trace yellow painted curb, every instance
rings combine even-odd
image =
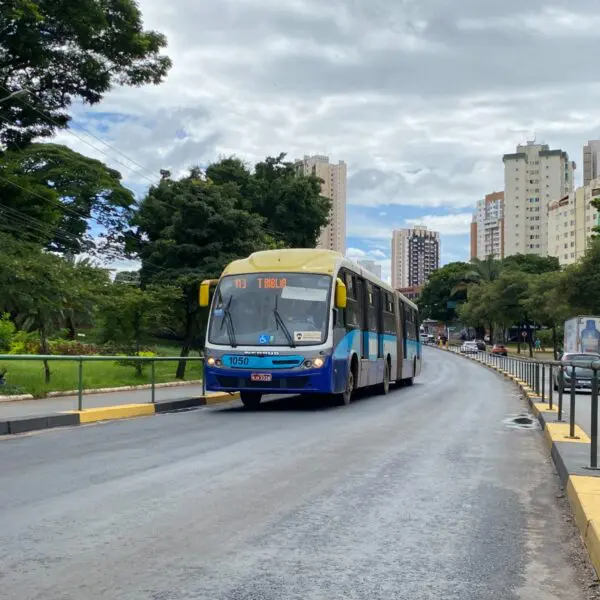
[[[228,393],[220,393],[212,395],[208,395],[206,398],[206,405],[212,405],[230,402],[234,400],[238,400],[240,398],[240,394],[237,392],[232,394]]]
[[[568,423],[546,423],[545,426],[544,433],[549,447],[552,448],[552,442],[559,442],[582,443],[590,443],[590,439],[584,431],[579,426],[575,425],[575,439],[569,437],[570,427]]]
[[[575,516],[575,520],[586,548],[596,572],[600,575],[600,478],[570,475],[567,487],[567,494]]]
[[[558,412],[557,408],[553,406],[551,410],[548,405],[548,404],[539,402],[541,403],[531,403],[533,413],[537,418],[541,412],[549,412],[556,413]]]
[[[152,404],[130,404],[126,405],[105,407],[87,409],[82,411],[73,411],[79,414],[81,423],[88,423],[100,421],[122,419],[155,414],[155,406]]]

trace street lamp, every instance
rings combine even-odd
[[[22,89],[13,92],[3,98],[0,98],[0,104],[4,103],[4,102],[9,100],[9,99],[22,97],[27,95],[28,91],[24,89]]]

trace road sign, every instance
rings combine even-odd
[[[523,338],[527,338],[528,335],[527,332],[522,332],[522,334],[521,334]]]

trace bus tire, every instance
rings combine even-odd
[[[354,368],[350,368],[347,377],[345,390],[340,394],[335,394],[333,398],[334,405],[339,406],[346,406],[351,403],[352,395],[354,390],[355,382]]]
[[[258,409],[261,402],[262,396],[261,392],[255,392],[242,391],[240,394],[240,398],[242,403],[246,409],[254,410]]]
[[[390,362],[386,359],[384,363],[384,374],[383,383],[379,384],[377,390],[379,394],[386,395],[388,394],[390,386]]]
[[[404,385],[409,386],[413,386],[414,382],[414,377],[416,374],[416,359],[414,359],[413,362],[413,376],[404,380]]]

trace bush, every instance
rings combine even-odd
[[[38,334],[34,332],[29,333],[24,331],[19,331],[14,335],[10,345],[9,354],[39,354],[41,350]]]
[[[10,349],[11,343],[13,339],[16,332],[16,326],[12,321],[9,314],[7,313],[0,316],[0,352],[8,352]]]
[[[129,359],[130,360],[121,360],[115,361],[116,366],[132,367],[136,370],[136,374],[141,377],[144,373],[144,369],[148,366],[148,362]],[[147,358],[158,356],[156,352],[149,350],[144,350],[137,353],[137,356]],[[131,355],[135,355],[133,352]]]
[[[84,356],[98,355],[103,354],[103,349],[100,345],[78,342],[80,341],[62,340],[56,340],[49,343],[50,350],[52,354],[62,355],[77,356],[77,355]]]

